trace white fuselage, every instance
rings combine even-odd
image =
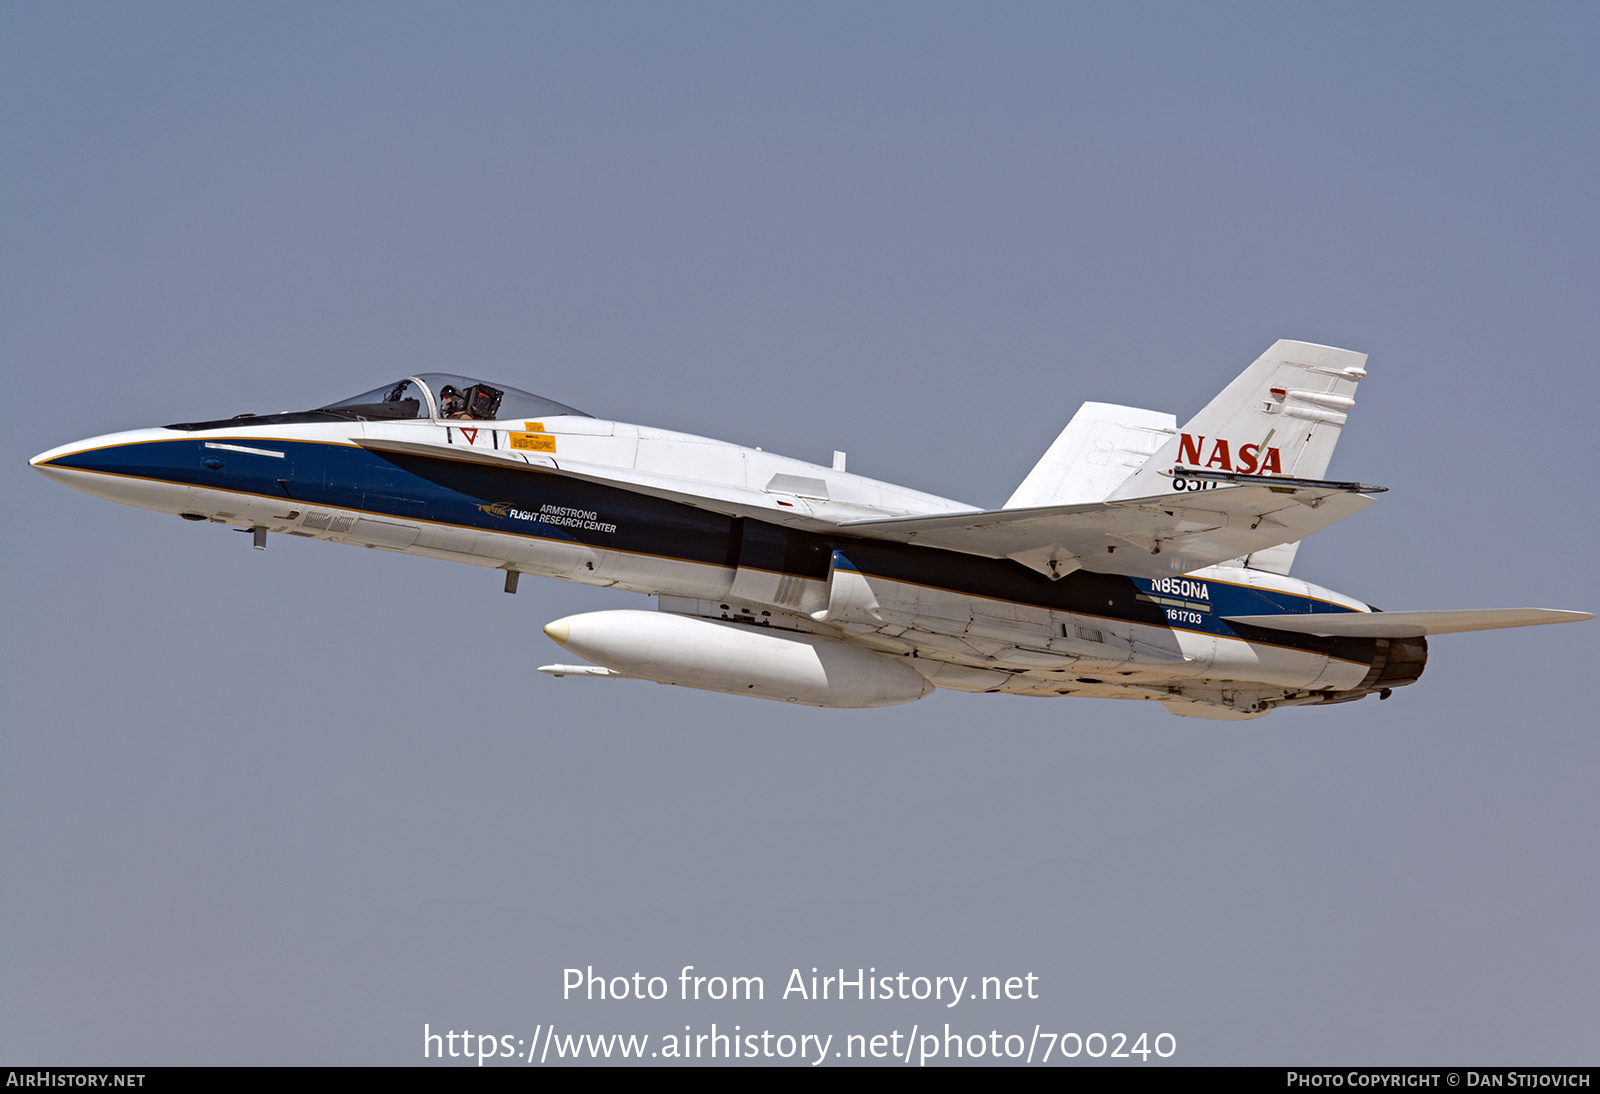
[[[1130,585],[1139,614],[1116,602],[1053,604],[997,587],[992,594],[938,576],[961,562],[929,550],[941,565],[923,575],[913,564],[861,569],[876,610],[825,617],[833,579],[826,569],[756,564],[733,548],[710,557],[687,546],[695,532],[672,525],[657,549],[648,527],[665,505],[696,519],[736,515],[774,529],[812,530],[854,519],[975,512],[972,506],[837,470],[712,439],[585,417],[559,416],[540,421],[448,422],[439,420],[241,424],[196,430],[148,429],[93,438],[43,453],[32,462],[40,471],[76,489],[130,505],[248,528],[383,549],[657,595],[666,611],[834,638],[895,657],[906,657],[937,687],[1038,695],[1076,694],[1202,703],[1239,711],[1357,688],[1370,670],[1359,658],[1220,634],[1213,613],[1219,598],[1275,595],[1365,612],[1364,603],[1293,578],[1237,566],[1215,566],[1187,575],[1182,586]],[[589,493],[541,500],[536,490],[522,501],[479,494],[470,499],[481,517],[406,496],[405,483],[359,479],[404,458],[381,446],[440,446],[475,461],[451,465],[501,477],[511,468],[529,482],[577,484]],[[972,567],[1004,564],[975,558]]]

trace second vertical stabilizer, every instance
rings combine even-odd
[[[1162,445],[1176,435],[1176,419],[1172,414],[1112,404],[1085,402],[1002,508],[1011,509],[1099,503],[1132,473],[1145,464]]]

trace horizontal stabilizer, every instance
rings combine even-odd
[[[1392,612],[1360,612],[1299,615],[1257,615],[1224,617],[1227,622],[1321,636],[1369,637],[1413,637],[1581,621],[1594,618],[1593,613],[1535,608]]]

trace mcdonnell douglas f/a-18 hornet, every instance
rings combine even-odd
[[[1180,429],[1170,413],[1086,402],[1001,509],[985,510],[846,472],[843,452],[827,467],[719,441],[598,418],[545,398],[465,376],[423,373],[314,410],[189,422],[98,437],[43,452],[30,462],[46,476],[101,498],[252,531],[256,548],[277,532],[501,569],[510,593],[524,572],[657,595],[660,611],[602,610],[551,621],[544,632],[590,665],[543,665],[554,676],[622,677],[825,707],[878,707],[918,700],[940,687],[970,692],[1156,700],[1175,714],[1228,719],[1259,717],[1275,708],[1384,697],[1423,674],[1429,635],[1591,619],[1590,613],[1535,608],[1388,612],[1288,575],[1303,538],[1370,505],[1381,487],[1323,479],[1367,359],[1362,353],[1287,340],[1277,342]]]

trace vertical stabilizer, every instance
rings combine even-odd
[[[1162,494],[1173,490],[1173,479],[1164,474],[1176,466],[1267,476],[1279,475],[1313,479],[1324,478],[1342,427],[1353,405],[1357,383],[1365,374],[1366,355],[1352,351],[1281,339],[1243,372],[1111,494],[1111,500]]]
[[[1163,473],[1179,466],[1266,476],[1279,475],[1313,479],[1325,477],[1341,429],[1354,405],[1355,386],[1365,374],[1366,354],[1291,340],[1278,340],[1108,496],[1109,500],[1158,495],[1173,490],[1175,481]],[[1291,542],[1255,553],[1241,561],[1255,568],[1287,575],[1299,546]]]
[[[1242,564],[1251,568],[1288,576],[1297,553],[1301,540],[1253,552],[1242,559]]]
[[[1005,504],[1006,509],[1099,503],[1168,441],[1176,435],[1176,418],[1171,414],[1111,404],[1085,402]]]

